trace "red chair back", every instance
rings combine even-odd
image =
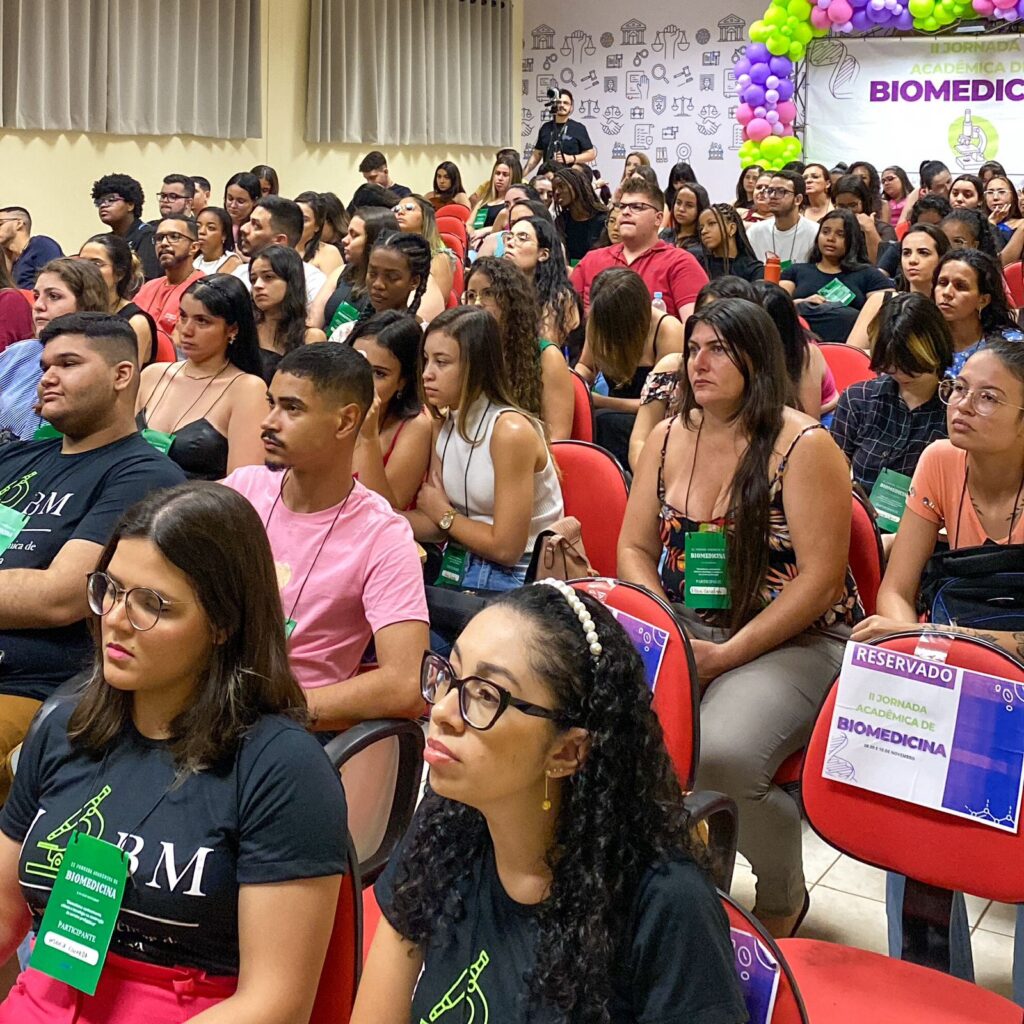
[[[362,966],[363,949],[362,938],[362,889],[357,859],[353,844],[349,841],[348,870],[342,881],[332,932],[311,1015],[309,1019],[310,1024],[349,1024]]]
[[[837,689],[835,682],[819,713],[807,750],[801,784],[805,813],[814,830],[830,844],[857,859],[940,888],[970,892],[981,897],[1007,903],[1024,903],[1024,875],[1014,867],[1024,859],[1024,831],[1015,836],[991,827],[822,777]],[[952,634],[945,664],[1010,680],[1019,695],[1024,681],[1024,666],[991,644],[970,637]],[[877,646],[912,656],[924,631],[914,630],[877,641]],[[1017,712],[1024,714],[1024,708],[1018,703]]]
[[[594,439],[594,413],[591,392],[585,380],[574,370],[570,370],[572,377],[574,400],[573,420],[571,430],[571,439],[591,443]]]
[[[437,220],[437,228],[442,237],[447,234],[458,240],[464,258],[468,238],[467,235],[466,226],[464,222],[453,217],[442,217]]]
[[[453,203],[441,207],[435,211],[436,218],[445,217],[450,217],[460,220],[463,224],[467,223],[470,217],[470,210],[462,205]]]
[[[1003,268],[1003,274],[1006,285],[1011,297],[1013,307],[1019,309],[1024,307],[1024,267],[1019,261]]]
[[[654,675],[654,693],[652,705],[661,725],[666,748],[671,758],[682,789],[692,789],[699,748],[699,690],[695,666],[689,642],[668,605],[660,598],[641,586],[607,578],[572,581],[573,586],[590,594],[611,609],[639,621],[621,620],[645,662],[649,678]]]
[[[841,393],[853,383],[872,379],[877,376],[870,368],[870,358],[865,351],[854,346],[838,343],[817,343],[834,378],[837,390]]]
[[[561,474],[561,485],[565,514],[576,518],[581,522],[583,544],[591,564],[598,573],[612,577],[616,575],[618,538],[625,512],[629,490],[621,468],[613,456],[598,446],[578,441],[554,441],[551,446],[553,456]]]
[[[867,615],[873,615],[876,611],[878,592],[884,572],[885,563],[881,537],[873,516],[865,501],[858,493],[853,492],[851,532],[849,554],[849,565]]]
[[[719,891],[720,899],[729,921],[736,960],[736,967],[742,984],[747,980],[745,976],[751,968],[770,963],[769,957],[779,965],[779,980],[773,1012],[766,1024],[809,1024],[807,1013],[793,973],[775,941],[760,925],[757,921],[727,895]],[[748,1010],[753,1021],[756,1007],[748,1002]]]

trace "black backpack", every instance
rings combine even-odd
[[[930,558],[923,573],[920,595],[922,610],[928,613],[930,621],[937,624],[954,625],[984,630],[1014,632],[1024,631],[1024,544],[999,545],[991,543],[938,553]]]

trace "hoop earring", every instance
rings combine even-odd
[[[541,806],[543,811],[548,812],[551,810],[552,804],[549,795],[549,788],[550,772],[547,772],[545,776],[545,784],[544,799]]]

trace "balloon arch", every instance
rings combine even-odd
[[[1024,0],[815,0],[771,0],[763,18],[750,25],[750,42],[734,69],[740,103],[735,116],[744,129],[739,155],[742,167],[758,164],[772,170],[801,157],[802,147],[794,132],[797,110],[794,100],[794,63],[803,59],[811,41],[829,34],[867,33],[882,28],[933,33],[960,20],[991,18],[1009,21],[1024,18]]]

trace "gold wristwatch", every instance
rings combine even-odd
[[[457,510],[453,508],[449,508],[441,517],[438,523],[439,528],[445,532],[449,531],[457,514]]]

